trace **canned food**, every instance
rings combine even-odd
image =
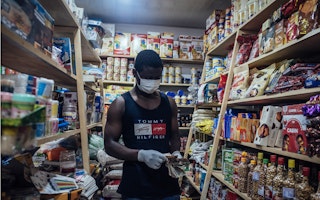
[[[168,68],[169,67],[165,66],[163,68],[162,74],[163,76],[168,74]]]
[[[113,71],[113,65],[107,65],[106,69],[107,73],[112,73]]]
[[[175,75],[180,75],[181,73],[181,67],[177,66],[176,68],[175,66]]]
[[[120,74],[118,73],[114,73],[113,76],[113,80],[115,81],[119,81],[120,79]]]
[[[174,83],[175,79],[174,76],[170,75],[169,75],[168,79],[168,83]]]
[[[113,69],[114,73],[119,73],[120,71],[120,66],[118,66],[114,65]]]
[[[113,80],[113,72],[109,73],[106,74],[106,79],[109,80]]]
[[[120,65],[120,58],[114,58],[114,66],[115,66],[119,67]]]
[[[131,60],[130,59],[128,67],[129,69],[133,69],[134,67],[134,62],[135,61]]]
[[[213,57],[212,60],[212,67],[221,66],[223,66],[223,59],[219,57]]]
[[[114,58],[112,57],[107,57],[107,65],[109,65],[113,66],[114,64]]]
[[[161,82],[164,83],[168,83],[168,75],[163,75],[162,78]]]
[[[127,81],[127,75],[125,74],[120,74],[120,81],[124,82]]]
[[[128,59],[126,58],[121,58],[120,65],[121,66],[127,67],[128,63]]]
[[[127,66],[121,66],[120,69],[120,74],[127,74]]]
[[[175,83],[181,83],[181,76],[180,75],[176,75],[175,78]]]
[[[196,68],[191,68],[191,75],[197,74],[197,72]]]
[[[170,75],[174,76],[174,74],[175,70],[173,66],[170,66],[169,69],[169,77]]]

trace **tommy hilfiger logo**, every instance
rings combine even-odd
[[[157,139],[163,139],[166,134],[166,125],[163,120],[137,120],[138,123],[134,123],[134,133],[136,137],[137,135],[137,139],[152,139],[150,138]],[[152,136],[153,137],[148,137],[148,136]]]

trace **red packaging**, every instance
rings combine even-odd
[[[307,139],[305,134],[307,121],[305,116],[303,114],[302,108],[304,104],[297,104],[293,105],[283,106],[283,144],[282,149],[285,151],[293,152],[301,154],[306,154],[307,143]]]

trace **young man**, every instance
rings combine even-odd
[[[166,159],[165,153],[170,153],[180,158],[181,156],[179,151],[180,145],[179,133],[177,119],[177,107],[173,99],[168,97],[164,94],[159,92],[160,79],[162,75],[163,66],[162,61],[157,53],[151,50],[144,50],[139,53],[136,58],[133,73],[136,79],[136,83],[132,90],[125,93],[111,104],[108,111],[107,120],[104,136],[105,150],[111,156],[124,160],[122,180],[118,191],[122,196],[122,200],[179,200],[180,190],[177,179],[171,178],[168,174],[168,170],[165,165]],[[117,142],[122,134],[124,146]]]

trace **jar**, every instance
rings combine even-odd
[[[10,127],[2,126],[1,145],[1,154],[4,155],[12,155],[16,153],[16,142],[18,130],[18,128],[14,127]]]
[[[187,103],[187,96],[183,95],[182,97],[181,95],[181,105],[186,105]]]
[[[246,158],[244,157],[242,157],[241,160],[241,162],[239,166],[238,166],[239,182],[238,188],[240,192],[245,193],[247,189],[247,182],[248,170],[248,166],[246,162]]]
[[[72,129],[75,129],[76,125],[75,126],[77,119],[77,110],[75,105],[71,104],[68,104],[63,106],[63,111],[62,115],[65,121],[69,123],[69,127]]]
[[[176,104],[179,105],[180,105],[180,102],[181,100],[179,95],[176,95],[174,98]]]
[[[76,164],[75,152],[73,151],[67,150],[65,151],[61,151],[60,154],[59,158],[60,168],[60,173],[64,174],[68,173],[72,173],[75,172]]]
[[[36,97],[34,95],[26,94],[20,94],[14,93],[12,97],[12,105],[11,114],[11,118],[21,118],[29,114],[33,111],[34,105],[36,101]]]
[[[6,92],[1,92],[1,117],[4,118],[10,118],[11,116],[11,111],[12,97],[12,93]]]
[[[2,92],[6,92],[13,93],[14,92],[15,82],[12,80],[6,79],[2,79],[1,82],[1,90]]]

